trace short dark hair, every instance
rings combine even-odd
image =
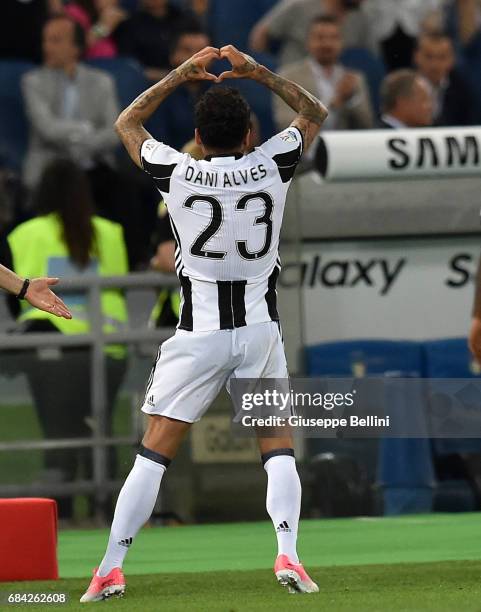
[[[383,112],[389,112],[396,106],[397,100],[401,97],[407,97],[411,95],[415,83],[418,75],[414,70],[408,69],[400,69],[389,74],[384,80],[381,87],[381,106]]]
[[[204,146],[218,150],[231,150],[236,147],[240,146],[250,127],[250,106],[237,89],[225,87],[212,87],[205,92],[198,101],[195,107],[195,123]]]
[[[334,15],[326,14],[321,14],[314,17],[310,22],[309,26],[309,30],[313,28],[316,25],[333,25],[340,28],[340,23],[338,19]]]

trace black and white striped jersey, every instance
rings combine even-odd
[[[193,331],[205,331],[233,328],[278,319],[276,300],[276,283],[280,268],[278,251],[280,233],[287,192],[303,149],[302,135],[296,127],[289,127],[246,155],[210,156],[198,162],[191,157],[153,139],[145,140],[141,148],[141,158],[144,170],[152,177],[167,205],[176,242],[175,263],[181,286],[182,301],[178,328]]]

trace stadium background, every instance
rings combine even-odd
[[[480,375],[467,350],[466,341],[479,248],[479,161],[474,157],[451,172],[428,164],[414,181],[411,166],[403,176],[381,175],[373,179],[354,166],[349,180],[322,176],[323,163],[320,154],[306,159],[290,191],[281,255],[285,266],[278,290],[290,371],[307,376],[347,376],[382,375],[395,369],[401,375],[427,377],[470,377]],[[479,530],[476,514],[439,515],[480,510],[479,440],[425,440],[380,446],[377,440],[299,440],[300,471],[304,487],[302,557],[329,586],[332,609],[475,609],[479,552],[473,542]],[[223,394],[188,440],[163,485],[150,530],[140,536],[137,548],[149,548],[146,557],[133,550],[126,564],[126,573],[142,575],[150,590],[142,606],[155,606],[155,587],[165,581],[170,609],[282,609],[281,599],[261,599],[259,581],[268,574],[251,575],[247,570],[270,568],[269,524],[253,522],[242,526],[235,521],[264,521],[265,478],[251,441],[232,440],[229,431],[229,401]],[[372,120],[359,126],[348,142],[357,157],[387,138],[386,132],[372,132],[382,122],[381,87],[384,77],[398,68],[417,68],[414,50],[420,35],[447,33],[456,55],[456,76],[448,74],[442,87],[462,82],[455,122],[438,113],[433,125],[479,139],[481,101],[479,7],[476,0],[319,2],[319,13],[334,14],[342,24],[350,19],[353,46],[346,41],[339,63],[362,73],[368,86]],[[73,478],[45,467],[45,450],[29,444],[46,439],[26,380],[33,363],[57,363],[65,357],[63,350],[2,350],[0,344],[0,497],[50,496],[62,500],[62,488],[69,485],[74,505],[60,506],[59,573],[75,596],[105,536],[105,531],[70,531],[105,525],[111,514],[111,499],[99,495],[84,457]],[[24,164],[29,147],[30,116],[21,79],[41,61],[39,38],[48,15],[66,10],[61,2],[5,0],[0,28],[0,227],[2,242],[13,229],[33,216],[33,186],[26,181]],[[204,32],[215,45],[234,43],[274,69],[286,70],[286,49],[296,36],[278,16],[264,47],[257,23],[282,3],[271,0],[252,2],[206,0],[198,2],[171,2],[170,19],[157,18],[166,56],[153,68],[165,71],[178,34]],[[86,63],[112,76],[120,109],[148,85],[151,66],[142,65],[142,52],[124,43],[135,30],[136,1],[98,3],[97,13],[87,22],[67,8],[86,30],[99,23],[113,24],[111,48],[89,49]],[[144,273],[163,236],[156,194],[133,169],[118,146],[113,145],[115,176],[123,176],[138,208],[122,203],[122,215],[115,214],[115,201],[99,203],[104,214],[124,225],[131,273]],[[130,347],[128,365],[112,414],[112,436],[122,440],[115,445],[116,465],[109,477],[114,493],[127,473],[143,425],[137,409],[156,346],[147,340]],[[236,82],[251,104],[262,140],[281,128],[270,94],[250,83]],[[194,104],[187,97],[178,113],[161,108],[149,126],[154,136],[184,147],[185,116]],[[143,285],[126,289],[130,329],[144,330],[160,291]],[[188,579],[182,573],[208,571],[214,590],[227,579],[221,570],[235,572],[240,584],[221,601],[213,601],[200,572],[186,605],[179,585]],[[389,519],[316,521],[321,518],[438,512],[435,516]],[[16,324],[6,303],[1,304],[0,326],[10,339],[27,331]],[[334,156],[337,135],[343,125],[325,132],[325,154]],[[160,529],[170,525],[223,522],[234,525]],[[251,600],[242,603],[246,584],[256,584]],[[249,547],[263,544],[256,561],[252,566]],[[298,10],[307,14],[315,3],[299,1]],[[66,455],[92,452],[87,448],[61,451]],[[399,270],[388,285],[384,270]],[[158,10],[159,2],[145,2],[144,10]],[[196,556],[188,551],[193,540],[202,554]],[[466,25],[466,15],[476,15],[470,30]],[[87,408],[87,426],[96,428]],[[230,546],[240,553],[235,557],[226,553]],[[464,593],[452,594],[461,583]],[[160,323],[171,328],[171,318]]]

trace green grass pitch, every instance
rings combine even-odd
[[[355,519],[302,521],[298,546],[302,559],[314,579],[319,583],[321,593],[310,595],[290,595],[276,584],[272,571],[275,537],[270,522],[144,529],[135,542],[126,561],[127,591],[125,597],[91,605],[111,610],[151,612],[279,612],[328,610],[334,612],[481,612],[481,517],[477,514],[415,516],[387,519]],[[70,597],[70,603],[58,606],[5,606],[1,609],[46,609],[86,610],[78,601],[88,583],[91,570],[104,551],[108,530],[64,531],[59,533],[59,557],[61,580],[54,582],[0,584],[0,595],[12,591],[66,591]]]

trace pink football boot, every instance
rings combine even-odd
[[[281,554],[276,559],[274,570],[278,581],[282,586],[287,587],[290,593],[315,593],[319,592],[318,586],[308,575],[301,564],[296,564],[290,561],[287,555]]]
[[[119,568],[113,568],[109,574],[103,577],[97,576],[97,568],[95,568],[93,572],[93,577],[87,590],[80,600],[81,603],[101,601],[113,596],[122,597],[125,591],[126,582],[122,570]]]

